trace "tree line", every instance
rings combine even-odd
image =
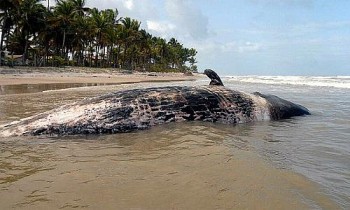
[[[163,71],[197,71],[196,58],[197,51],[192,48],[186,48],[174,38],[167,40],[160,37],[154,36],[145,30],[140,28],[141,22],[129,17],[119,17],[118,9],[110,9],[100,10],[96,8],[87,8],[85,0],[56,0],[56,5],[51,7],[42,5],[41,0],[0,0],[0,9],[1,38],[0,43],[0,64],[13,62],[13,55],[21,55],[22,62],[35,66],[60,66],[65,65],[95,67],[110,67],[134,70]]]

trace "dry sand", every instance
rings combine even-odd
[[[0,85],[8,85],[31,84],[42,84],[65,83],[94,83],[115,84],[136,83],[140,82],[165,81],[180,81],[195,80],[204,76],[200,74],[195,74],[192,76],[187,76],[182,73],[169,73],[137,72],[125,71],[127,70],[111,69],[85,68],[79,67],[51,68],[20,67],[12,68],[2,67],[0,70]]]

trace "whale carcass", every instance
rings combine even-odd
[[[136,89],[119,91],[69,104],[43,113],[1,126],[0,129],[0,136],[37,135],[61,135],[117,133],[122,133],[146,129],[156,125],[172,122],[191,121],[198,121],[215,122],[229,124],[245,123],[254,121],[271,120],[276,120],[310,114],[306,108],[300,105],[287,101],[276,96],[257,93],[250,94],[229,89],[224,87],[221,80],[213,70],[206,70],[205,73],[211,80],[210,85],[206,86],[193,87],[185,86],[176,86]]]

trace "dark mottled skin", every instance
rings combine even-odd
[[[276,120],[283,119],[295,116],[310,114],[306,108],[272,95],[265,95],[258,93],[251,95],[225,88],[219,76],[213,70],[205,70],[205,74],[211,79],[210,85],[202,87],[183,87],[179,86],[137,89],[116,92],[93,98],[83,100],[79,102],[63,106],[56,109],[3,126],[4,130],[0,131],[0,135],[4,136],[23,135],[39,135],[43,134],[52,135],[97,134],[108,133],[120,133],[146,129],[152,126],[171,122],[192,121],[221,122],[219,123],[234,124],[269,119]]]
[[[45,129],[39,129],[32,131],[32,135],[49,134],[57,134],[61,135],[74,134],[92,134],[129,132],[135,130],[139,130],[148,128],[154,125],[178,121],[192,121],[196,120],[212,122],[218,122],[234,124],[240,122],[242,117],[247,121],[251,121],[253,118],[252,114],[253,104],[252,100],[248,98],[243,98],[241,93],[221,87],[202,88],[196,87],[176,87],[165,87],[157,88],[137,89],[118,92],[82,101],[81,104],[105,101],[111,105],[105,108],[102,113],[94,113],[100,116],[97,118],[91,118],[89,123],[78,123],[73,126],[61,125],[52,125]],[[121,104],[121,106],[114,106],[113,104]]]

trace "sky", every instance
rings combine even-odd
[[[197,58],[199,71],[209,68],[215,70],[223,75],[318,75],[322,76],[331,75],[350,75],[350,0],[344,0],[199,0],[86,0],[89,7],[96,7],[100,9],[117,8],[121,17],[128,16],[140,20],[142,27],[154,35],[169,39],[173,36],[188,48],[194,48],[198,51]]]

